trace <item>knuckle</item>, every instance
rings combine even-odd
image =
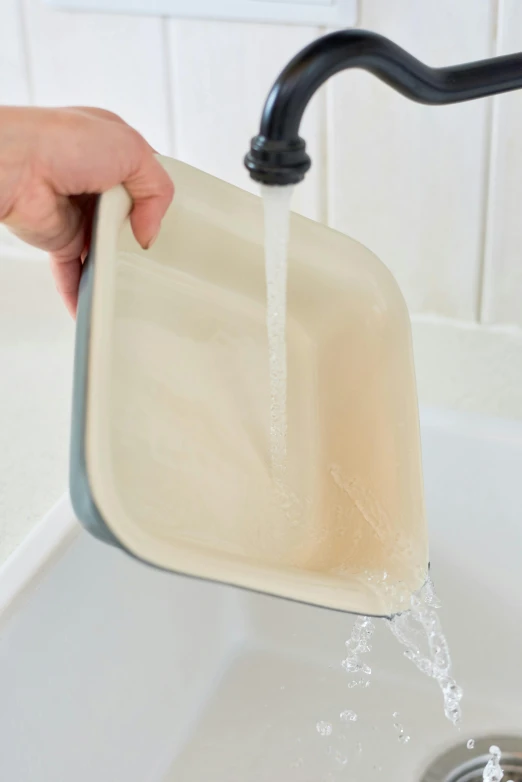
[[[87,116],[91,119],[101,119],[120,123],[124,125],[124,120],[119,115],[112,111],[104,108],[89,106],[78,106],[74,107],[71,107],[65,110],[82,115]]]
[[[162,181],[160,185],[160,195],[170,202],[173,198],[174,194],[174,184],[172,180],[165,171],[162,177]]]

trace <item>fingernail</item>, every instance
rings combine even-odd
[[[148,243],[146,248],[147,250],[151,248],[157,239],[158,236],[160,232],[160,228],[158,228],[158,229],[154,235],[151,238]]]

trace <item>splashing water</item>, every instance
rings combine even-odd
[[[343,722],[353,722],[357,721],[358,717],[358,716],[354,711],[350,710],[344,710],[340,715],[340,720]]]
[[[370,686],[370,680],[359,679],[357,680],[353,680],[348,683],[347,686],[350,689],[357,687],[366,688]]]
[[[342,667],[349,673],[362,673],[368,676],[371,675],[371,667],[361,659],[361,655],[371,651],[371,639],[375,630],[374,620],[366,616],[359,616],[355,621],[350,637],[346,642],[347,656],[342,662]],[[368,686],[369,681],[361,679],[350,683],[349,686]]]
[[[483,776],[483,782],[501,782],[504,776],[504,773],[500,765],[501,753],[500,749],[494,745],[489,748],[490,757],[484,769]]]
[[[458,725],[462,717],[460,703],[462,696],[462,690],[451,675],[451,658],[447,641],[443,632],[437,612],[438,603],[430,578],[423,587],[411,597],[409,610],[395,616],[389,622],[390,629],[399,642],[406,647],[405,656],[412,661],[421,672],[437,681],[443,694],[445,715],[454,725]],[[422,642],[427,646],[427,651],[422,650]]]
[[[332,735],[333,727],[331,723],[321,720],[316,723],[316,729],[320,736],[326,737]]]
[[[287,463],[287,360],[286,339],[287,257],[290,205],[293,187],[262,186],[265,222],[265,261],[270,387],[270,449],[272,469],[276,488],[286,504],[290,503],[294,512],[295,498],[289,496],[284,481]],[[393,634],[406,649],[405,656],[413,662],[420,671],[436,680],[442,690],[445,715],[455,726],[460,722],[462,690],[451,676],[451,659],[447,642],[436,610],[438,605],[431,582],[428,578],[424,587],[412,596],[405,611],[394,616],[388,623]],[[371,667],[361,659],[361,655],[371,650],[370,641],[376,626],[370,617],[357,617],[350,638],[346,641],[347,655],[342,664],[347,673],[361,673],[367,677],[371,676]],[[329,736],[332,731],[332,724],[322,721],[317,723],[316,728],[320,735]],[[370,683],[369,678],[351,680],[349,687],[367,687]],[[410,740],[400,724],[399,739],[405,743]],[[385,589],[399,590],[400,586],[385,583]],[[427,646],[427,652],[422,652],[419,635]],[[495,776],[484,778],[488,782],[498,782]],[[341,714],[354,713],[347,710]],[[387,580],[384,573],[381,581]]]
[[[398,720],[399,716],[399,712],[394,712],[392,716],[393,716],[394,720],[394,727],[396,730],[398,735],[398,739],[400,743],[405,744],[410,741],[410,736],[406,734],[403,726]]]
[[[270,440],[272,469],[276,481],[282,479],[286,470],[287,440],[287,412],[286,408],[287,388],[286,317],[287,279],[287,247],[288,243],[290,203],[293,187],[262,186],[265,224],[265,263],[267,306],[267,325],[269,356],[270,388]]]

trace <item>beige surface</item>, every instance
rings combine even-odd
[[[368,583],[367,574],[384,572],[416,589],[425,575],[427,556],[416,400],[409,321],[404,302],[392,277],[373,255],[352,240],[296,215],[292,216],[288,294],[288,463],[282,502],[270,473],[268,353],[266,345],[262,207],[259,199],[182,164],[164,160],[177,185],[177,194],[154,249],[146,254],[137,247],[127,223],[120,238],[119,229],[129,203],[118,189],[104,196],[98,227],[88,407],[87,466],[96,502],[112,530],[138,556],[165,567],[340,608],[380,614],[391,607]]]
[[[72,374],[72,354],[73,324],[56,294],[46,262],[42,260],[28,260],[28,252],[22,253],[18,245],[14,244],[0,253],[0,545],[0,563],[10,554],[68,487],[68,460],[69,416]]]

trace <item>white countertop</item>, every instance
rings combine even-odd
[[[6,559],[38,521],[68,488],[68,472],[69,422],[72,376],[74,325],[57,296],[47,262],[37,257],[32,260],[17,254],[15,248],[8,258],[5,249],[0,254],[0,563]]]

